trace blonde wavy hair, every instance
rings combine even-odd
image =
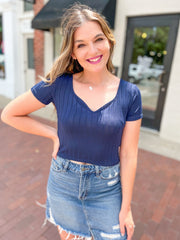
[[[100,26],[103,32],[109,41],[110,45],[110,56],[107,63],[107,68],[110,72],[114,72],[114,68],[112,62],[112,55],[115,43],[115,39],[104,17],[100,14],[93,10],[89,7],[82,4],[76,3],[66,10],[62,17],[61,26],[63,36],[63,40],[60,55],[54,63],[49,73],[45,77],[45,81],[51,84],[54,82],[57,77],[63,75],[61,74],[67,73],[71,74],[76,73],[83,71],[82,66],[78,62],[78,61],[73,59],[71,55],[73,50],[74,40],[74,33],[78,27],[79,27],[86,21],[93,21],[97,22]]]

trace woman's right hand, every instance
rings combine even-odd
[[[56,161],[58,151],[60,146],[60,142],[58,137],[56,134],[56,136],[53,140],[53,149],[52,156]]]

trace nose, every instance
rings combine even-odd
[[[94,57],[94,55],[97,51],[96,46],[95,47],[94,43],[90,43],[89,45],[89,49],[87,50],[89,50],[89,54],[93,56],[91,57]]]

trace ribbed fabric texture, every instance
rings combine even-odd
[[[119,160],[118,148],[121,144],[122,134],[126,121],[133,121],[142,118],[142,107],[140,91],[137,86],[121,79],[120,82],[117,93],[114,99],[103,106],[96,111],[92,111],[82,99],[76,95],[73,89],[73,79],[72,75],[64,74],[56,79],[54,83],[50,86],[42,81],[31,88],[33,95],[41,102],[47,105],[51,102],[55,103],[58,119],[58,134],[60,141],[60,147],[58,153],[59,156],[66,159],[89,163],[104,166],[111,166],[117,164]]]

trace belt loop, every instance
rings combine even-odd
[[[69,165],[69,160],[66,160],[66,158],[63,162],[63,170],[66,171]]]
[[[99,176],[100,174],[100,168],[99,170],[100,167],[99,166],[95,166],[96,176]]]

